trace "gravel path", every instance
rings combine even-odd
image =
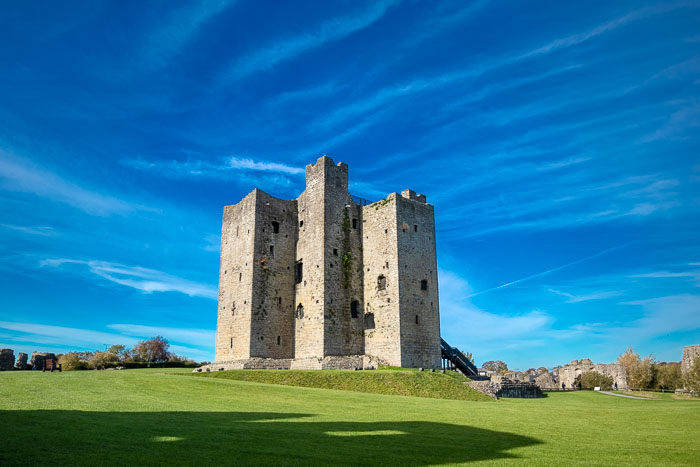
[[[643,397],[634,396],[605,391],[597,391],[603,394],[610,395],[620,397],[632,399],[643,400],[656,400],[658,399],[654,399]]]

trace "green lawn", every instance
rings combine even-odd
[[[698,465],[700,461],[700,402],[680,400],[632,400],[588,392],[550,393],[547,398],[490,402],[435,399],[263,384],[209,377],[195,377],[170,370],[129,370],[51,373],[29,372],[0,373],[0,465],[32,464],[112,465],[194,465],[249,464],[422,465],[463,463],[543,465]]]

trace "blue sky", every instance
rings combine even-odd
[[[256,186],[279,198],[296,198],[304,186],[303,167],[324,153],[350,165],[351,193],[374,201],[407,187],[426,194],[436,211],[442,334],[452,344],[474,353],[477,363],[500,358],[515,368],[550,366],[585,357],[611,362],[630,345],[643,354],[653,353],[661,360],[680,360],[683,345],[700,344],[700,2],[477,2],[359,1],[309,2],[198,1],[90,2],[2,2],[0,17],[0,346],[22,351],[95,350],[114,343],[131,344],[159,333],[167,337],[176,352],[201,360],[213,358],[221,207],[237,202]]]

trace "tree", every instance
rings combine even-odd
[[[500,374],[508,370],[508,366],[505,362],[498,360],[500,361],[491,361],[485,362],[482,366],[483,369],[489,371]]]
[[[653,355],[649,355],[640,361],[637,365],[632,368],[631,373],[628,373],[628,376],[630,387],[645,389],[653,388],[656,380],[656,362]]]
[[[74,370],[82,370],[90,368],[88,362],[81,360],[80,356],[78,352],[69,352],[58,356],[58,361],[61,365],[63,370],[69,371]]]
[[[655,388],[657,389],[674,390],[683,387],[683,379],[681,371],[681,366],[679,362],[671,362],[669,363],[661,363],[657,364],[657,376]]]
[[[628,378],[630,378],[635,369],[641,361],[639,354],[635,353],[631,345],[622,355],[618,356],[618,363],[622,365],[626,372]]]
[[[599,387],[604,390],[608,390],[612,389],[614,383],[613,378],[602,374],[595,371],[588,371],[576,378],[582,389],[594,389],[595,387]]]
[[[108,351],[106,352],[96,351],[93,356],[91,363],[92,367],[96,369],[103,369],[108,367],[112,364],[119,362],[119,357],[115,354]]]
[[[138,342],[131,351],[133,360],[152,363],[159,363],[168,361],[169,352],[168,354],[169,345],[168,340],[161,336],[157,336],[149,340]]]
[[[107,351],[109,353],[115,355],[121,359],[124,355],[126,348],[124,345],[120,345],[114,344],[116,345],[111,345]]]
[[[471,352],[464,353],[466,352],[462,351],[461,350],[462,355],[470,362],[473,364],[474,362],[473,356]]]

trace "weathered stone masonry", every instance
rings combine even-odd
[[[356,203],[348,192],[348,166],[324,156],[306,167],[306,190],[295,200],[280,200],[256,189],[235,205],[225,207],[223,216],[216,352],[214,368],[353,368],[383,363],[397,366],[436,368],[440,365],[439,308],[433,205],[426,203],[426,197],[409,190],[390,194],[386,199],[364,206]]]

